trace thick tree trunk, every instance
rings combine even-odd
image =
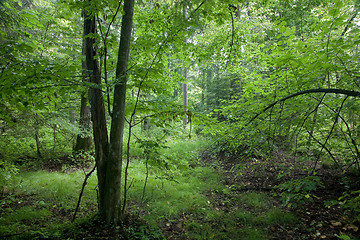
[[[121,179],[122,165],[123,143],[123,136],[125,120],[125,105],[126,93],[127,75],[131,38],[134,7],[134,0],[124,0],[124,13],[122,20],[121,32],[116,73],[116,83],[114,91],[114,97],[112,121],[110,136],[109,156],[107,165],[106,186],[106,201],[105,206],[107,214],[107,222],[113,222],[115,223],[121,220]]]
[[[87,37],[89,34],[94,36],[96,32],[96,28],[95,17],[85,12],[84,15],[84,26],[85,46],[86,66],[88,74],[88,81],[97,86],[89,89],[89,99],[91,107],[91,116],[93,124],[93,132],[95,148],[95,157],[97,168],[99,195],[99,214],[106,219],[106,211],[107,207],[105,203],[106,193],[105,195],[106,183],[105,179],[106,175],[106,167],[108,151],[108,135],[107,131],[105,109],[102,91],[101,88],[101,77],[97,58],[95,58],[96,54],[96,50],[94,45],[95,39],[92,37]]]

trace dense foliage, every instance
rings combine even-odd
[[[124,12],[123,1],[17,0],[0,1],[0,196],[6,198],[10,192],[11,181],[24,170],[44,169],[61,170],[89,168],[98,156],[93,145],[78,149],[78,138],[90,138],[94,129],[82,123],[89,89],[97,89],[103,94],[108,130],[116,112],[115,90],[126,77],[127,82],[123,155],[124,160],[124,173],[123,210],[127,199],[132,197],[130,189],[135,178],[131,172],[131,161],[142,158],[144,165],[145,183],[141,195],[144,204],[148,177],[155,174],[157,178],[175,182],[174,176],[199,164],[191,161],[195,154],[185,153],[172,145],[174,141],[180,145],[192,138],[205,142],[202,149],[207,155],[225,162],[231,160],[253,161],[258,159],[272,161],[280,152],[293,160],[293,168],[285,170],[277,167],[277,176],[282,182],[276,188],[286,206],[296,208],[316,199],[315,191],[324,187],[318,175],[318,169],[328,168],[342,174],[343,193],[327,205],[340,205],[359,219],[359,192],[360,158],[359,144],[360,140],[359,107],[360,85],[359,60],[360,28],[358,15],[360,4],[358,0],[275,1],[195,0],[140,0],[135,3],[128,69],[119,77],[117,70],[119,45]],[[94,62],[99,62],[100,84],[89,81],[91,72],[86,64],[85,39],[93,41]],[[96,32],[84,36],[84,19],[95,18]],[[296,167],[301,174],[293,175]],[[167,148],[177,149],[170,153]]]

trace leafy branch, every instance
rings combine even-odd
[[[292,94],[291,94],[272,103],[265,108],[260,112],[255,115],[246,125],[247,126],[260,116],[262,114],[279,103],[298,96],[307,94],[312,93],[328,93],[341,94],[354,97],[360,97],[360,92],[356,91],[339,89],[324,89],[320,88],[318,89],[311,89],[302,91]]]

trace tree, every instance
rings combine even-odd
[[[359,91],[358,64],[357,58],[359,42],[358,32],[360,27],[354,22],[358,13],[357,1],[340,1],[325,1],[276,1],[268,2],[265,9],[263,3],[255,2],[243,4],[239,19],[235,19],[234,27],[223,25],[219,28],[229,35],[231,31],[235,44],[243,48],[232,50],[232,55],[225,59],[231,59],[233,64],[228,64],[226,71],[221,70],[222,75],[227,72],[240,74],[242,91],[240,95],[218,102],[219,107],[216,111],[222,116],[223,130],[214,126],[211,130],[217,138],[222,149],[226,149],[235,153],[243,150],[240,145],[247,146],[247,152],[256,151],[264,152],[265,148],[270,152],[281,147],[291,148],[298,154],[314,153],[307,158],[314,158],[316,164],[320,157],[326,155],[338,166],[338,159],[344,159],[342,163],[349,167],[358,164],[358,125],[352,121],[358,114],[358,102],[352,98],[343,98],[338,94],[316,91],[316,89],[329,89],[351,91]],[[259,119],[248,124],[249,120],[272,102],[300,92],[305,94],[277,105],[272,106]],[[208,46],[221,46],[213,35]],[[263,32],[260,36],[255,32]],[[255,28],[258,31],[248,31]]]
[[[184,108],[183,109],[185,113],[188,109],[188,85],[186,82],[182,84],[183,100],[183,104]],[[184,64],[183,74],[182,72],[184,80],[187,81],[188,74],[187,73],[187,68]],[[184,19],[187,19],[187,7],[184,2],[183,11]],[[188,122],[187,115],[185,115],[185,116],[183,119],[183,127],[185,130]],[[187,41],[187,40],[185,37],[185,45]]]
[[[75,152],[84,151],[88,151],[92,145],[92,139],[90,135],[89,137],[89,133],[91,130],[91,116],[89,102],[87,94],[85,91],[81,93],[80,111],[80,115],[79,124],[81,132],[77,135],[76,141],[74,149]],[[87,73],[86,75],[87,68],[85,59],[82,59],[82,68],[83,82],[86,82],[87,78]],[[85,36],[83,36],[82,47],[82,55],[85,56]],[[83,35],[86,32],[84,31]]]
[[[94,44],[96,29],[95,14],[85,8],[84,21],[85,50],[86,60],[86,64],[89,74],[89,79],[91,83],[97,86],[91,88],[89,92],[93,125],[93,131],[94,137],[98,178],[99,194],[99,212],[108,224],[118,224],[121,220],[121,190],[123,135],[125,120],[125,106],[128,62],[129,58],[131,37],[134,8],[134,0],[125,0],[123,5],[124,13],[122,19],[121,32],[116,73],[116,80],[114,92],[113,110],[112,114],[110,136],[110,142],[108,139],[108,135],[107,131],[105,109],[101,87],[101,77]]]
[[[41,4],[35,1],[14,1],[10,0],[0,2],[0,17],[7,20],[1,21],[0,28],[0,96],[2,105],[0,111],[0,123],[8,133],[15,132],[22,128],[27,130],[13,135],[22,138],[27,138],[30,134],[32,139],[27,142],[32,151],[36,150],[37,156],[46,156],[46,151],[50,151],[49,145],[44,144],[44,138],[53,138],[52,154],[57,149],[63,151],[72,145],[71,137],[66,137],[66,145],[58,148],[59,140],[65,139],[56,136],[64,130],[74,133],[75,129],[69,121],[71,117],[70,113],[74,108],[73,94],[79,89],[76,74],[78,70],[76,61],[78,56],[76,50],[79,43],[76,35],[78,31],[75,18],[69,19],[61,16],[66,12],[62,7],[55,11],[55,2],[48,2]],[[64,42],[62,36],[68,36],[68,41]],[[46,130],[53,129],[52,136]],[[31,156],[33,152],[26,152]]]

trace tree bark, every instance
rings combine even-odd
[[[79,125],[81,132],[81,133],[77,135],[76,143],[74,148],[74,152],[87,151],[89,151],[92,145],[92,137],[87,134],[90,132],[91,126],[91,116],[90,107],[88,104],[89,100],[86,93],[84,91],[81,96],[80,117]],[[86,60],[82,60],[82,70],[83,82],[89,81],[88,80],[88,76],[87,71]],[[85,36],[83,36],[82,51],[82,55],[85,56]],[[82,34],[85,34],[85,30],[84,33]],[[85,133],[86,135],[83,134]]]
[[[39,158],[42,158],[42,156],[40,148],[39,130],[39,123],[38,116],[36,113],[35,118],[35,139],[36,143],[37,155]]]
[[[91,128],[91,119],[90,106],[88,105],[88,101],[89,101],[86,95],[86,93],[83,93],[81,97],[80,116],[79,126],[80,126],[81,133],[77,135],[76,143],[74,148],[74,152],[76,152],[85,151],[83,152],[89,151],[92,145],[92,137],[88,135],[89,132]]]
[[[103,97],[101,89],[101,78],[98,61],[95,57],[97,53],[94,45],[95,41],[94,36],[96,32],[96,26],[94,14],[84,12],[84,35],[86,63],[88,77],[88,81],[93,85],[89,90],[89,99],[91,107],[91,116],[93,124],[93,133],[95,148],[95,157],[97,168],[99,195],[99,214],[106,220],[106,207],[105,201],[106,195],[104,194],[106,189],[106,180],[105,182],[108,150],[108,136],[107,131],[105,109]]]
[[[121,32],[116,73],[116,78],[113,102],[113,109],[110,136],[110,144],[108,139],[104,101],[101,86],[101,78],[98,61],[95,57],[97,53],[94,44],[94,37],[85,37],[85,46],[86,66],[90,81],[93,85],[89,91],[89,97],[91,108],[91,116],[93,124],[93,131],[95,147],[95,155],[97,167],[99,194],[99,213],[104,220],[109,224],[119,224],[121,220],[121,191],[123,136],[125,121],[125,105],[128,62],[129,58],[134,8],[134,0],[124,0],[124,14],[122,20]],[[96,26],[94,14],[84,13],[84,36],[95,36],[96,30]]]
[[[124,14],[122,18],[121,34],[120,39],[116,72],[116,83],[114,91],[114,97],[112,121],[110,136],[109,157],[107,166],[105,200],[106,222],[117,223],[121,220],[121,180],[122,166],[123,144],[123,136],[125,120],[125,107],[127,78],[128,63],[129,59],[131,38],[133,18],[134,8],[134,0],[124,0]]]

